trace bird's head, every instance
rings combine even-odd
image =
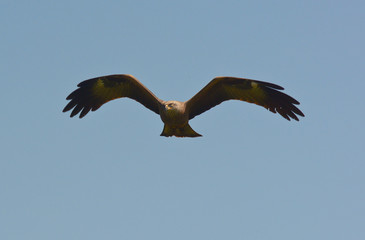
[[[175,101],[168,101],[164,103],[164,111],[169,115],[184,114],[185,110],[185,104],[183,102]]]
[[[177,107],[177,103],[174,101],[167,101],[165,104],[165,109],[169,111],[170,110],[176,109]]]

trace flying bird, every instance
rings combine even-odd
[[[65,100],[71,100],[64,108],[63,113],[73,109],[70,118],[80,113],[79,118],[83,118],[90,110],[94,111],[107,102],[119,98],[128,97],[140,103],[152,111],[159,115],[164,124],[164,126],[161,136],[170,137],[170,136],[183,137],[197,137],[202,136],[190,127],[189,121],[198,115],[227,100],[239,100],[254,103],[265,108],[274,113],[278,113],[287,120],[293,119],[299,121],[297,115],[304,117],[304,114],[294,105],[299,105],[299,101],[278,90],[284,90],[284,88],[275,84],[250,79],[233,77],[216,77],[188,101],[184,102],[176,101],[164,101],[158,98],[146,87],[133,76],[124,74],[116,74],[89,79],[77,84],[78,88],[69,95]]]

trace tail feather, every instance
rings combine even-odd
[[[177,128],[179,127],[172,127],[165,124],[163,130],[161,134],[161,136],[169,137],[173,136],[180,137],[198,137],[202,136],[193,130],[189,124],[187,124],[183,127]]]

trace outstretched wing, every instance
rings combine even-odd
[[[77,85],[79,88],[72,92],[66,99],[70,101],[63,110],[64,113],[74,108],[71,113],[71,118],[81,112],[79,118],[84,117],[90,110],[95,111],[102,105],[107,102],[117,98],[128,97],[137,101],[149,109],[158,114],[159,114],[159,104],[160,100],[140,82],[137,79],[130,75],[109,75],[86,80]]]
[[[189,113],[189,119],[191,119],[198,115],[223,102],[224,101],[234,99],[256,104],[264,107],[274,113],[278,112],[283,117],[288,120],[291,118],[300,121],[296,115],[304,117],[304,114],[294,105],[299,105],[299,101],[277,90],[285,90],[282,87],[274,84],[250,79],[230,77],[216,77],[206,86],[187,102],[187,109]]]

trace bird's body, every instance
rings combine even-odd
[[[174,101],[166,101],[168,102],[163,102],[160,106],[160,116],[162,121],[166,124],[176,127],[181,127],[187,123],[189,119],[186,110],[186,105],[184,102]]]
[[[186,102],[172,101],[167,101],[160,105],[160,116],[165,125],[161,136],[166,136],[166,137],[170,136],[185,137],[197,137],[202,135],[197,133],[192,129],[188,123],[189,119],[189,115],[186,106]]]
[[[119,74],[121,75],[114,75],[104,76],[87,80],[78,84],[78,88],[67,97],[67,100],[71,100],[62,111],[66,112],[72,109],[71,118],[80,112],[80,118],[85,116],[90,110],[95,111],[102,105],[111,100],[124,97],[128,97],[137,101],[142,104],[147,108],[159,115],[164,123],[164,128],[160,136],[193,137],[201,136],[192,129],[189,124],[189,120],[226,100],[239,100],[257,104],[266,108],[274,113],[278,113],[288,120],[292,119],[299,120],[296,115],[305,116],[295,105],[300,103],[293,98],[279,91],[284,89],[274,84],[250,79],[230,77],[219,77],[215,78],[205,87],[189,100],[185,102],[173,101],[164,101],[158,98],[141,83],[131,75]]]

